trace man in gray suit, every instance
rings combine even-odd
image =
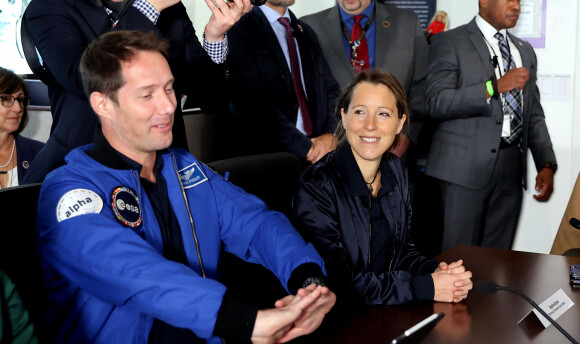
[[[338,0],[336,6],[302,18],[316,32],[326,59],[333,75],[342,89],[354,78],[356,65],[353,69],[350,39],[356,16],[363,15],[360,24],[363,28],[370,22],[364,37],[368,46],[370,68],[379,68],[384,69],[395,75],[404,87],[409,103],[412,121],[410,139],[417,144],[421,127],[416,121],[424,118],[425,109],[424,88],[424,83],[426,76],[428,46],[417,15],[412,11],[378,3],[374,0]],[[400,140],[407,143],[398,147],[394,153],[402,155],[409,144],[408,140]]]
[[[453,30],[437,34],[431,43],[427,84],[427,108],[432,118],[438,122],[429,153],[426,173],[440,180],[444,212],[443,250],[462,244],[504,248],[511,248],[521,208],[522,186],[526,188],[527,148],[531,150],[538,173],[536,179],[534,199],[547,202],[553,190],[553,175],[556,169],[556,159],[546,125],[536,81],[537,63],[535,54],[530,44],[508,33],[506,29],[514,27],[519,17],[520,5],[518,0],[479,0],[479,14],[470,22]]]

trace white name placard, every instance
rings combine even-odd
[[[552,318],[552,319],[556,320],[569,309],[575,304],[566,294],[562,289],[560,289],[552,295],[538,306]],[[527,313],[518,323],[518,324],[528,316],[529,314],[533,312],[543,325],[546,329],[552,323],[547,319],[538,311],[538,310],[534,309]]]

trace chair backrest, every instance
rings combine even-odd
[[[3,223],[0,227],[0,266],[14,282],[34,325],[37,330],[41,330],[45,309],[45,302],[42,275],[37,247],[36,220],[38,198],[41,184],[31,184],[0,190],[0,212],[3,216]]]
[[[288,216],[291,212],[293,195],[297,186],[299,177],[303,168],[299,159],[294,155],[287,153],[271,153],[239,157],[221,160],[206,164],[212,169],[223,175],[229,171],[229,180],[234,184],[242,188],[247,192],[255,195],[262,199],[271,210],[279,211]],[[262,266],[245,262],[229,253],[224,251],[222,262],[222,281],[229,289],[237,299],[262,307],[271,308],[276,300],[286,295],[287,293],[276,277],[268,270]]]
[[[247,192],[255,195],[262,199],[268,206],[272,210],[281,212],[288,216],[291,212],[292,206],[292,199],[298,184],[299,177],[303,169],[303,167],[299,159],[290,153],[281,152],[238,157],[216,161],[208,164],[209,167],[222,174],[229,172],[229,180],[234,184],[241,187]]]

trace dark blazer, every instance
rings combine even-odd
[[[234,84],[232,109],[237,122],[243,129],[243,138],[237,143],[245,145],[246,152],[261,153],[276,151],[287,151],[303,159],[312,145],[310,139],[296,128],[298,101],[295,93],[291,74],[279,43],[266,17],[258,7],[254,7],[250,12],[243,16],[228,33],[230,49],[231,76]],[[339,92],[339,88],[328,67],[315,34],[309,26],[297,20],[294,14],[290,12],[292,26],[299,48],[309,110],[313,123],[312,137],[334,132],[337,123],[334,114],[334,104]]]
[[[427,71],[428,46],[417,15],[411,10],[398,8],[394,6],[376,3],[376,35],[375,68],[383,69],[395,75],[403,86],[407,96],[411,113],[411,120],[419,121],[425,118],[425,82]],[[306,23],[311,26],[318,36],[325,57],[333,74],[342,89],[356,76],[349,62],[350,57],[345,50],[343,40],[344,36],[340,27],[340,16],[338,5],[326,10],[300,18]],[[413,133],[409,135],[413,141],[417,142],[419,130],[414,130],[415,122],[411,126]]]
[[[46,173],[64,163],[64,156],[73,148],[92,142],[94,128],[98,121],[84,92],[79,67],[81,55],[88,44],[99,36],[112,30],[110,20],[103,8],[100,0],[44,0],[31,2],[25,14],[29,32],[45,63],[56,78],[59,84],[49,89],[53,119],[50,138],[33,169],[41,168],[43,172],[32,171],[40,182]],[[174,87],[177,95],[187,94],[197,99],[202,107],[211,109],[225,100],[223,93],[214,91],[224,84],[225,74],[221,67],[213,63],[200,44],[183,4],[181,2],[161,12],[156,26],[136,8],[130,7],[113,30],[124,30],[131,29],[146,32],[154,31],[160,38],[167,38],[170,43],[170,56],[169,63],[176,80]],[[187,148],[183,119],[178,106],[174,124],[174,146]]]
[[[410,195],[408,191],[407,172],[399,158],[387,152],[380,164],[382,188],[386,188],[386,194],[380,199],[382,211],[389,225],[388,228],[371,228],[369,203],[371,195],[365,184],[349,144],[344,144],[307,169],[303,173],[294,201],[294,224],[307,241],[311,241],[324,259],[328,274],[329,286],[344,301],[366,304],[400,304],[416,299],[433,299],[433,282],[430,275],[437,267],[437,262],[426,258],[418,252],[410,237],[410,222],[411,212]],[[379,230],[392,231],[395,239],[392,269],[381,273],[371,271],[370,252],[370,230]]]
[[[18,180],[20,185],[24,184],[23,183],[23,179],[35,157],[44,145],[44,143],[36,140],[17,135],[15,139],[16,140],[17,162]]]
[[[496,77],[488,48],[474,19],[467,24],[452,30],[439,33],[434,36],[430,49],[429,62],[429,74],[427,78],[427,106],[431,117],[438,123],[434,133],[426,169],[427,174],[436,178],[466,187],[476,189],[483,187],[490,179],[500,147],[503,115],[500,97],[493,97],[489,105],[486,99],[486,81]],[[557,162],[546,125],[538,88],[536,84],[537,74],[537,65],[536,56],[530,44],[508,33],[520,53],[523,65],[530,72],[530,76],[523,90],[523,135],[521,143],[524,188],[527,163],[527,149],[530,148],[538,172],[547,162]]]

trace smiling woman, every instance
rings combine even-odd
[[[466,298],[471,286],[471,273],[465,269],[461,260],[450,264],[438,263],[423,256],[418,252],[410,237],[410,223],[411,211],[407,180],[407,171],[397,156],[389,152],[395,146],[408,116],[406,97],[401,84],[392,74],[379,70],[360,72],[347,87],[337,101],[336,113],[342,120],[335,131],[339,141],[339,147],[304,172],[294,199],[294,215],[295,225],[308,241],[312,242],[324,259],[328,270],[329,286],[336,291],[339,302],[361,304],[398,304],[416,300],[428,300],[458,302]]]
[[[19,136],[20,132],[25,128],[28,122],[28,113],[27,109],[30,99],[28,96],[28,89],[25,81],[11,71],[0,67],[0,188],[10,187],[19,185],[19,180],[21,181],[37,153],[41,149],[44,144],[38,141]]]
[[[383,155],[392,147],[396,147],[399,139],[399,135],[407,118],[408,111],[404,91],[402,87],[395,77],[387,73],[375,72],[356,79],[346,90],[342,97],[338,101],[338,106],[340,110],[341,124],[337,128],[336,136],[341,144],[346,139],[351,147],[354,157],[366,183],[374,196],[379,188],[373,189],[381,181],[375,179],[380,172],[378,168]],[[373,178],[372,182],[368,182],[369,178]]]

